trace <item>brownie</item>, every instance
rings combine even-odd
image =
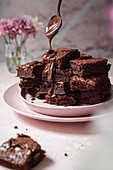
[[[20,80],[19,86],[22,88],[26,88],[39,87],[41,84],[41,79],[35,78],[33,79],[29,78],[25,79],[27,78],[24,78]]]
[[[18,134],[17,138],[11,138],[7,141],[3,143],[0,147],[0,165],[10,168],[14,169],[23,170],[30,170],[30,169],[41,161],[45,155],[45,151],[41,149],[41,146],[35,141],[30,137],[26,135],[20,134]]]
[[[44,64],[40,61],[33,61],[28,63],[27,63],[23,65],[21,65],[16,68],[17,72],[17,77],[24,78],[41,78],[43,69],[44,69]]]
[[[77,91],[75,90],[85,91],[97,89],[104,89],[105,87],[109,87],[110,85],[110,81],[108,77],[108,74],[98,74],[98,75],[87,77],[80,77],[77,75],[73,75],[75,76],[71,77],[70,83],[70,87],[71,91]]]
[[[106,95],[103,94],[99,95],[96,94],[92,96],[85,96],[84,99],[81,95],[78,97],[78,101],[76,101],[80,104],[90,104],[91,105],[100,103],[105,101],[106,99]]]
[[[86,91],[80,92],[80,93],[77,97],[77,103],[88,104],[95,104],[106,101],[109,97],[110,98],[111,93],[111,89],[109,87],[108,89],[100,90],[96,90]]]
[[[42,62],[44,63],[48,63],[48,61],[54,58],[56,59],[56,63],[59,64],[57,63],[60,59],[61,61],[59,62],[60,66],[59,67],[64,64],[63,61],[66,61],[67,58],[67,62],[68,61],[72,59],[75,59],[80,57],[80,53],[77,49],[65,48],[57,48],[59,49],[51,50],[47,50],[42,56]]]
[[[92,55],[87,54],[83,53],[80,53],[80,59],[87,59],[92,58]]]
[[[80,56],[80,52],[76,49],[71,49],[69,50],[63,50],[58,52],[55,57],[56,65],[57,68],[63,70],[70,67],[70,65],[69,61],[75,59],[79,58]]]
[[[70,90],[70,86],[69,82],[57,82],[54,84],[53,93],[56,94],[61,94],[59,95],[69,94]]]
[[[112,65],[108,64],[107,63],[108,60],[103,58],[92,58],[90,59],[79,59],[71,60],[70,63],[72,70],[73,74],[76,74],[80,76],[87,76],[95,74],[106,73],[110,70],[110,66]]]
[[[50,52],[50,55],[48,51],[42,56],[43,62],[45,63],[45,67],[42,73],[42,79],[43,81],[47,81],[51,83],[53,82],[53,78],[55,74],[56,75],[57,74],[55,70],[57,69],[62,70],[64,70],[68,68],[69,70],[70,65],[69,61],[73,59],[79,58],[80,56],[80,52],[76,49],[72,49],[61,48],[57,49],[52,52]]]
[[[53,96],[46,95],[46,102],[50,104],[54,104],[60,106],[60,105],[67,106],[74,106],[76,103],[76,99],[75,101],[74,97],[67,95],[51,95]]]

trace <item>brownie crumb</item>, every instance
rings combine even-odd
[[[14,129],[19,129],[18,126],[14,126]]]
[[[28,130],[27,128],[26,130]]]
[[[63,155],[68,156],[68,154],[66,153]]]

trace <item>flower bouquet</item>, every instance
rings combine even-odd
[[[4,19],[0,20],[0,36],[3,36],[5,43],[5,53],[6,59],[8,66],[9,71],[12,72],[16,71],[16,67],[21,64],[21,61],[26,58],[27,54],[26,47],[26,40],[31,36],[35,37],[37,33],[37,31],[41,29],[43,27],[43,23],[42,22],[38,22],[38,17],[32,18],[34,17],[26,15],[22,18],[6,19]],[[23,62],[22,64],[24,64]]]

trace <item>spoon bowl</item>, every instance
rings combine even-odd
[[[53,15],[50,19],[46,28],[46,30],[45,34],[47,38],[52,39],[58,32],[62,24],[62,22],[61,18],[58,14],[54,14],[56,15]]]

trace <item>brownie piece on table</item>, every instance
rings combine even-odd
[[[86,91],[96,89],[94,90],[99,89],[104,89],[105,87],[109,87],[110,85],[110,81],[108,77],[108,74],[98,74],[98,75],[87,77],[80,77],[77,75],[73,75],[75,76],[71,77],[70,83],[70,87],[71,91],[81,90],[82,91]]]
[[[70,90],[70,86],[69,82],[57,82],[54,84],[53,93],[56,94],[61,94],[59,95],[69,94]]]
[[[20,80],[19,86],[22,88],[26,88],[39,87],[41,84],[41,79],[35,78],[33,79],[29,78],[25,79],[27,78],[24,78]]]
[[[17,77],[24,78],[41,78],[43,69],[44,69],[44,64],[40,61],[33,61],[28,63],[27,63],[23,65],[21,65],[16,68],[17,72]]]
[[[0,148],[0,165],[10,168],[14,169],[23,170],[28,170],[32,168],[34,166],[40,162],[45,155],[45,151],[41,149],[41,146],[35,141],[30,137],[26,135],[21,134],[18,134],[17,138],[10,138],[7,142],[3,143],[1,147]]]
[[[72,70],[73,74],[76,74],[80,76],[87,76],[95,74],[103,73],[107,73],[110,69],[111,64],[107,64],[107,61],[109,60],[102,58],[93,58],[89,59],[79,59],[71,60],[70,63]]]
[[[76,103],[76,99],[75,101],[74,97],[67,95],[51,95],[53,96],[46,95],[46,102],[50,104],[54,104],[60,106],[74,106]]]

